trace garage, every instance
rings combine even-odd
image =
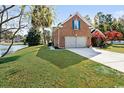
[[[78,36],[77,37],[73,36],[66,36],[65,39],[65,48],[77,48],[86,47],[86,37]]]

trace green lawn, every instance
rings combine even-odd
[[[106,48],[103,49],[105,50],[111,51],[115,52],[124,53],[124,45],[116,45],[114,44]]]
[[[35,47],[31,47],[23,49],[15,53],[16,54],[9,55],[5,57],[0,59],[0,87],[47,87],[95,87],[124,87],[124,74],[115,70],[102,65],[98,63],[97,63],[73,53],[66,50],[50,50],[46,47],[42,46],[33,46]]]

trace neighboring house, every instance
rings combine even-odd
[[[25,39],[24,38],[22,35],[18,34],[14,37],[14,40],[12,41],[17,42],[21,42]]]
[[[0,42],[6,43],[10,43],[11,42],[11,38],[13,34],[13,32],[11,31],[6,31],[2,33],[0,38]]]
[[[73,15],[70,15],[70,17],[62,23],[57,26],[59,27],[54,27],[53,29],[52,38],[54,46],[60,48],[75,48],[90,47],[91,45],[91,39],[92,37],[90,27],[92,27],[90,23],[83,17],[78,13],[77,13]]]

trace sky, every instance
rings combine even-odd
[[[54,22],[52,26],[57,26],[58,23],[62,22],[67,19],[70,15],[71,13],[72,15],[75,14],[77,12],[78,12],[83,16],[89,15],[92,20],[93,20],[94,16],[98,13],[96,12],[103,12],[105,14],[112,14],[113,16],[113,17],[117,18],[122,16],[123,14],[124,16],[124,5],[56,5],[58,6],[53,6],[54,8],[55,13],[55,17]],[[21,33],[23,34],[27,34],[27,30],[23,32]],[[28,9],[27,10],[28,12]]]
[[[78,12],[83,16],[89,15],[92,20],[97,13],[98,12],[102,12],[106,14],[112,14],[113,16],[113,17],[117,18],[123,15],[124,15],[124,5],[120,6],[122,5],[57,5],[59,6],[54,6],[56,15],[55,14],[56,18],[55,21],[55,25],[59,23],[60,22],[62,22],[68,18],[70,14],[74,14],[74,13]]]

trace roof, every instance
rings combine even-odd
[[[98,32],[105,37],[105,35],[98,29],[94,29],[96,30],[90,33]]]
[[[76,15],[80,17],[88,26],[93,26],[86,20],[87,19],[83,17],[77,12],[73,15],[72,15],[61,24],[63,24],[69,20],[74,16]]]
[[[89,23],[86,18],[82,17],[78,12],[74,13],[76,14],[70,15],[71,16],[62,23],[59,23],[56,28],[57,29],[64,27],[61,25],[68,21],[73,17],[76,15],[80,18],[88,25],[91,32],[91,33],[96,29],[92,26],[93,25]]]

